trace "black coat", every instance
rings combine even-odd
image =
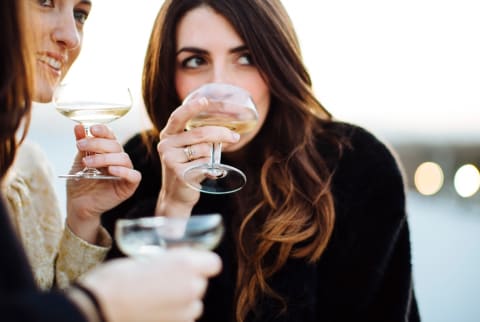
[[[333,123],[330,129],[350,138],[350,146],[336,164],[332,185],[336,211],[335,225],[332,237],[324,254],[316,264],[308,264],[305,260],[290,259],[284,267],[269,280],[269,285],[287,300],[288,308],[285,314],[278,316],[278,303],[268,298],[263,298],[256,316],[250,315],[246,321],[312,322],[321,321],[356,321],[415,322],[420,320],[413,288],[409,232],[405,207],[405,198],[403,178],[397,162],[389,149],[371,134],[363,129],[342,123]],[[217,250],[223,261],[223,272],[211,281],[205,298],[205,310],[201,322],[224,322],[233,321],[236,265],[235,248],[231,230],[231,214],[236,212],[233,200],[234,195],[213,195],[202,194],[199,202],[192,211],[197,214],[216,212],[223,214],[226,225],[225,237]],[[142,182],[133,197],[103,217],[103,224],[112,233],[116,218],[148,216],[153,214],[161,182],[161,169],[157,155],[148,156],[140,137],[136,135],[125,145],[125,149],[132,159],[135,168],[142,172]],[[108,257],[122,256],[115,245]],[[321,153],[330,153],[321,141],[318,147]]]
[[[0,196],[0,244],[3,250],[0,253],[0,321],[5,322],[64,322],[68,321],[75,322],[85,322],[86,320],[74,304],[69,301],[62,293],[53,291],[49,292],[42,292],[37,288],[25,254],[13,231],[8,214],[5,208],[2,196]]]

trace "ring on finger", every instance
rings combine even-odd
[[[190,162],[194,157],[195,153],[191,145],[187,146],[183,149],[185,155],[187,159],[187,162]]]

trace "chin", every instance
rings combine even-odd
[[[48,103],[52,101],[53,97],[53,91],[49,88],[45,88],[41,86],[37,86],[35,89],[35,94],[34,92],[33,100],[40,103]]]

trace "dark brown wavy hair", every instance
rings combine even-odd
[[[24,138],[28,127],[31,104],[31,98],[30,94],[32,89],[31,72],[31,58],[23,30],[23,5],[24,1],[12,0],[2,0],[0,7],[0,46],[1,50],[0,73],[0,180],[1,180],[13,162],[19,141],[16,137],[16,133],[19,127],[24,123],[24,131],[20,141]]]
[[[155,137],[166,124],[170,114],[181,103],[175,88],[176,30],[178,23],[187,12],[200,6],[208,6],[229,21],[250,50],[253,61],[269,87],[271,96],[271,105],[266,121],[257,136],[248,146],[243,158],[249,175],[250,189],[244,189],[235,196],[244,210],[246,204],[249,208],[246,213],[239,214],[237,234],[238,265],[236,295],[236,320],[242,322],[249,314],[254,312],[262,296],[269,296],[280,301],[284,310],[289,308],[284,298],[268,285],[269,278],[279,271],[289,258],[301,258],[311,262],[317,261],[325,250],[333,229],[335,213],[330,184],[332,172],[329,161],[318,152],[319,142],[327,142],[340,153],[342,144],[341,139],[325,129],[332,120],[331,116],[314,96],[310,77],[303,64],[299,44],[290,19],[280,1],[276,0],[166,0],[155,21],[146,55],[143,74],[143,96],[149,116],[155,128],[151,138]],[[256,166],[248,165],[249,160],[255,160]]]

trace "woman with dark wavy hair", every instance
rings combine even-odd
[[[183,216],[213,212],[221,212],[226,223],[226,236],[217,250],[223,260],[225,270],[210,284],[205,301],[205,312],[200,321],[418,321],[419,317],[413,290],[409,234],[405,208],[404,182],[398,164],[390,150],[372,134],[360,127],[335,120],[314,96],[310,77],[302,61],[299,45],[291,21],[279,0],[166,0],[156,19],[146,54],[143,76],[143,97],[154,128],[132,138],[125,146],[136,168],[142,173],[142,181],[134,196],[102,217],[105,226],[112,231],[116,219],[121,217],[160,216]],[[204,100],[182,106],[182,100],[194,89],[211,82],[227,83],[241,87],[250,93],[258,109],[259,121],[253,131],[241,136],[224,127],[205,127],[184,131],[187,121],[203,108]],[[186,186],[182,174],[187,167],[207,162],[209,155],[209,142],[223,142],[223,161],[245,171],[247,178],[246,187],[232,195],[202,195]],[[114,248],[109,257],[119,256],[118,249]]]

